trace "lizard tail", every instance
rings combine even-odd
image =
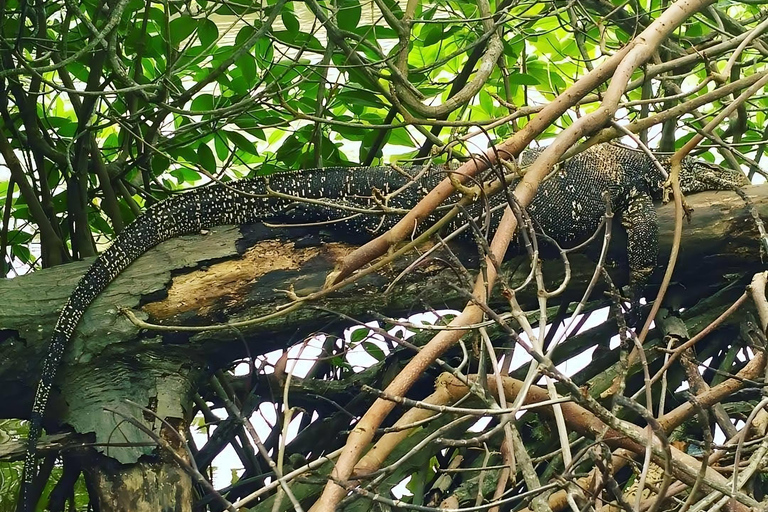
[[[115,240],[112,245],[97,258],[77,285],[61,312],[54,328],[52,339],[44,359],[42,373],[35,395],[31,414],[21,486],[19,511],[32,512],[36,505],[36,499],[32,497],[34,480],[37,472],[36,454],[38,442],[42,432],[43,417],[64,351],[85,311],[93,301],[119,273],[142,254],[165,239],[176,236],[171,229],[161,234],[156,228],[157,224],[151,216],[145,213],[128,226]]]
[[[33,484],[37,469],[36,458],[38,442],[42,432],[43,413],[53,384],[57,366],[69,338],[64,332],[54,332],[48,353],[43,363],[43,373],[35,395],[33,408],[30,417],[30,423],[26,446],[26,451],[22,475],[20,498],[20,512],[32,512],[35,507],[32,496]]]

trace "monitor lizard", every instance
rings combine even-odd
[[[36,472],[36,446],[41,434],[43,416],[54,380],[65,349],[86,309],[120,272],[155,245],[183,234],[196,233],[217,225],[242,224],[258,221],[336,223],[340,229],[358,232],[384,230],[391,226],[433,186],[444,177],[444,173],[416,171],[416,178],[402,170],[390,167],[368,167],[346,168],[335,167],[287,172],[210,185],[174,196],[151,206],[130,224],[94,262],[80,281],[60,313],[44,363],[31,414],[22,482],[22,511],[32,511],[31,485]],[[613,209],[627,230],[630,282],[641,287],[655,268],[658,250],[658,229],[653,201],[661,199],[666,178],[646,153],[616,143],[605,143],[594,146],[559,164],[542,184],[527,210],[539,229],[565,248],[575,246],[587,239],[598,229],[605,212],[604,191],[609,191]],[[680,176],[681,189],[684,193],[735,188],[749,183],[745,175],[701,160],[685,158]],[[518,162],[523,167],[533,162],[540,150],[524,151]],[[487,203],[494,206],[507,201],[505,194],[497,194]],[[501,208],[491,215],[493,229],[501,217]],[[668,172],[669,158],[659,157],[659,162]]]

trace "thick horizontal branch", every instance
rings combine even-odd
[[[272,313],[289,301],[285,289],[303,295],[320,289],[331,270],[356,245],[332,239],[336,236],[324,229],[267,229],[260,225],[242,228],[222,227],[204,235],[177,238],[152,250],[126,270],[90,308],[67,352],[63,380],[73,379],[87,367],[108,368],[112,360],[135,360],[140,353],[169,354],[180,360],[185,358],[197,365],[223,366],[247,354],[244,339],[252,356],[294,344],[313,332],[338,332],[350,323],[329,311],[335,311],[360,320],[371,319],[370,310],[395,318],[429,309],[461,308],[467,299],[452,286],[463,286],[459,273],[445,264],[448,258],[433,259],[406,274],[386,295],[383,291],[408,263],[400,261],[321,302],[247,329],[191,333],[140,331],[118,312],[118,306],[143,310],[148,321],[172,325],[205,325],[245,320]],[[27,417],[42,362],[57,313],[89,263],[79,262],[0,282],[0,295],[6,299],[0,309],[0,349],[6,357],[0,359],[0,393],[4,417]],[[728,282],[763,268],[755,224],[743,201],[732,192],[709,192],[689,196],[688,203],[695,209],[690,223],[685,227],[681,259],[675,275],[689,302],[708,295]],[[570,255],[574,278],[563,297],[577,301],[594,270],[594,261],[585,253]],[[658,207],[661,236],[661,265],[669,251],[673,223],[673,205]],[[610,271],[619,283],[626,281],[624,241],[617,235],[612,245]],[[505,277],[512,285],[520,282],[530,269],[526,259],[518,257],[504,263]],[[748,191],[761,215],[768,215],[768,185],[751,187]],[[561,261],[545,262],[545,271],[552,289],[563,275]],[[518,296],[523,305],[535,307],[535,288],[531,286]],[[598,252],[602,237],[598,237],[587,252]],[[477,255],[476,250],[464,248],[462,252]],[[592,297],[600,298],[600,289]]]

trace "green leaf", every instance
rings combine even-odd
[[[340,356],[334,356],[329,360],[332,367],[341,369],[345,373],[349,374],[353,372],[353,367],[345,360]]]
[[[165,12],[160,8],[155,6],[149,7],[148,15],[149,19],[154,22],[158,26],[164,26],[166,17]],[[88,3],[84,2],[82,3],[85,5]]]
[[[380,25],[372,25],[364,24],[352,28],[351,31],[370,40],[398,39],[397,33],[389,27]]]
[[[386,357],[385,353],[378,345],[372,342],[368,341],[362,341],[361,344],[366,352],[378,361],[383,361]]]
[[[33,240],[33,235],[24,231],[18,230],[8,230],[7,241],[10,244],[26,244]]]
[[[341,0],[338,4],[337,22],[340,27],[357,27],[361,18],[361,7],[358,0]]]
[[[234,124],[246,132],[254,136],[260,140],[266,140],[266,136],[262,127],[271,124],[279,123],[282,120],[271,116],[267,117],[257,116],[252,114],[250,115],[244,115],[239,117],[234,120]]]
[[[510,84],[521,85],[539,85],[541,82],[536,78],[528,74],[515,72],[510,74],[509,79]]]
[[[169,158],[163,154],[159,153],[154,153],[151,159],[151,167],[153,175],[157,176],[163,173],[169,168],[170,162]]]
[[[686,24],[685,29],[685,33],[687,37],[699,37],[703,35],[703,26],[699,21],[694,23],[690,23]]]
[[[377,134],[372,130],[367,131],[359,131],[358,136],[361,138],[357,139],[363,141],[359,148],[358,155],[358,161],[362,162],[366,160],[369,155]],[[375,159],[379,159],[383,157],[383,152],[381,147],[379,147],[378,152],[372,157]],[[385,136],[385,144],[391,135],[388,132]],[[351,140],[357,140],[350,137],[347,138]]]
[[[304,46],[308,49],[316,51],[324,51],[324,47],[315,36],[304,32],[296,32],[288,30],[276,30],[271,33],[278,41],[284,42],[293,45]]]
[[[118,138],[118,134],[113,132],[108,135],[102,146],[102,150],[113,151],[118,148],[119,144]]]
[[[254,144],[243,135],[237,132],[231,131],[224,131],[224,133],[229,140],[234,144],[237,149],[242,150],[254,155],[259,155],[258,151]]]
[[[385,106],[375,94],[369,92],[352,90],[347,90],[340,93],[336,96],[336,102],[340,102],[354,112],[358,112],[362,113],[362,107],[367,106],[377,108],[385,108]]]
[[[215,23],[208,18],[202,18],[198,23],[198,37],[201,43],[204,48],[208,47],[218,39],[218,29]]]
[[[188,146],[182,146],[175,148],[169,148],[169,154],[178,160],[182,160],[193,163],[198,163],[198,158],[197,153],[192,147]]]
[[[489,116],[493,116],[495,108],[494,105],[494,101],[492,97],[485,90],[481,90],[479,95],[479,99],[480,105],[485,113],[489,115]]]
[[[217,165],[215,157],[210,147],[206,143],[202,143],[198,145],[197,154],[198,158],[198,162],[202,167],[204,169],[211,174],[215,174]]]
[[[145,79],[153,80],[157,77],[158,73],[154,66],[153,62],[149,59],[145,58],[141,58],[140,62],[142,73]]]
[[[432,24],[426,25],[424,29],[421,31],[422,45],[426,47],[433,45],[441,41],[443,37],[443,27],[441,23]]]
[[[298,20],[295,15],[291,10],[284,8],[281,13],[281,18],[287,32],[292,32],[296,35],[300,29],[300,25]]]
[[[25,220],[31,220],[31,216],[29,212],[28,206],[19,202],[21,198],[15,202],[13,210],[13,217],[18,219]]]
[[[427,10],[422,12],[420,16],[422,19],[427,20],[433,20],[438,8],[438,5],[431,5]],[[419,4],[419,7],[421,7],[421,4]]]
[[[249,0],[233,0],[225,3],[221,3],[221,7],[214,12],[217,14],[227,16],[240,15],[244,15],[258,13],[262,11],[262,3],[255,3]],[[219,6],[219,3],[215,4]]]
[[[235,45],[239,47],[244,45],[256,32],[256,29],[252,26],[247,24],[241,28],[235,38]]]
[[[225,140],[221,136],[217,134],[214,138],[214,146],[216,155],[220,161],[226,161],[229,156],[230,152]]]
[[[92,231],[109,235],[114,235],[114,231],[112,227],[101,214],[98,210],[94,209],[90,209],[88,217],[89,225]]]
[[[256,81],[257,75],[257,69],[255,60],[253,56],[247,53],[240,57],[236,60],[235,64],[240,71],[243,78],[248,82],[252,83]]]
[[[399,127],[392,130],[391,136],[388,142],[392,144],[409,147],[414,147],[414,142],[407,129],[403,127]]]
[[[249,91],[250,87],[250,82],[243,77],[241,75],[230,80],[229,85],[232,91],[239,95],[244,95]]]
[[[355,344],[361,342],[370,336],[371,332],[368,328],[361,326],[351,331],[350,338],[350,343]]]
[[[59,128],[67,125],[73,122],[73,120],[69,118],[64,117],[52,116],[43,116],[42,119],[45,125],[47,125],[53,128]]]
[[[203,111],[214,110],[214,100],[213,95],[205,93],[206,94],[201,94],[194,98],[191,104],[191,110],[196,112]]]
[[[197,26],[191,16],[187,15],[183,15],[170,21],[169,25],[170,41],[171,45],[176,48],[192,34]],[[145,37],[145,33],[140,35]]]
[[[278,161],[283,163],[288,167],[293,167],[293,165],[298,159],[302,151],[306,145],[305,141],[300,141],[295,134],[285,139],[285,140],[276,153],[276,157]]]
[[[73,121],[69,121],[68,123],[62,125],[57,131],[60,136],[69,138],[74,136],[77,132],[77,123]]]
[[[560,90],[561,90],[567,87],[567,85],[565,81],[560,74],[554,71],[550,71],[549,75],[551,84]]]
[[[274,59],[274,50],[271,38],[264,37],[258,40],[255,45],[254,54],[257,63],[261,69],[266,69],[271,66]]]
[[[171,171],[170,174],[176,178],[179,185],[195,183],[201,179],[201,174],[185,166],[181,166]]]
[[[14,245],[10,248],[12,249],[12,254],[19,259],[23,263],[28,264],[32,264],[34,260],[28,247],[21,245]]]

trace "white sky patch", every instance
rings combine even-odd
[[[274,404],[264,401],[254,413],[250,419],[260,437],[262,437],[262,432],[267,433],[268,434],[277,421],[277,416]]]
[[[240,461],[235,450],[229,443],[219,454],[214,460],[212,465],[213,471],[213,476],[212,483],[214,487],[218,489],[226,487],[233,483],[233,471],[235,471],[239,479],[245,470],[239,466]],[[216,462],[221,461],[237,461],[238,466],[233,465],[229,465],[226,467],[218,467]]]
[[[525,365],[528,365],[532,359],[532,356],[523,348],[516,345],[515,344],[510,365],[511,372]],[[525,333],[519,333],[519,338],[529,346],[532,344]],[[499,364],[503,366],[505,358],[509,357],[509,351],[507,351],[501,359]]]
[[[298,434],[301,421],[306,413],[299,413],[294,415],[289,424],[287,429],[286,436],[287,440],[291,440],[295,439]]]
[[[491,421],[492,418],[490,416],[486,416],[479,419],[472,425],[467,429],[467,432],[471,432],[476,433],[483,432],[487,427]]]
[[[726,438],[724,433],[717,423],[715,423],[714,428],[713,442],[716,444],[721,445],[725,443],[727,439]]]
[[[398,499],[402,499],[403,497],[408,496],[408,497],[414,495],[406,488],[411,479],[410,475],[407,477],[391,489],[391,493]]]
[[[242,475],[243,469],[240,465],[240,461],[233,446],[229,443],[216,457],[211,465],[213,474],[213,486],[218,489],[231,485],[232,481],[232,470],[237,471],[238,477]],[[206,427],[198,428],[193,426],[191,429],[192,436],[196,446],[201,447],[207,442],[209,438],[217,429],[217,425],[210,425]],[[195,422],[202,421],[202,413],[198,412]]]
[[[592,346],[577,356],[557,365],[556,368],[564,374],[570,376],[575,375],[589,365],[592,361],[592,357],[594,352],[597,347],[596,346]]]
[[[315,362],[322,352],[323,345],[325,341],[325,335],[321,335],[313,337],[302,343],[295,345],[288,350],[288,355],[289,361],[285,371],[295,377],[305,378]]]

